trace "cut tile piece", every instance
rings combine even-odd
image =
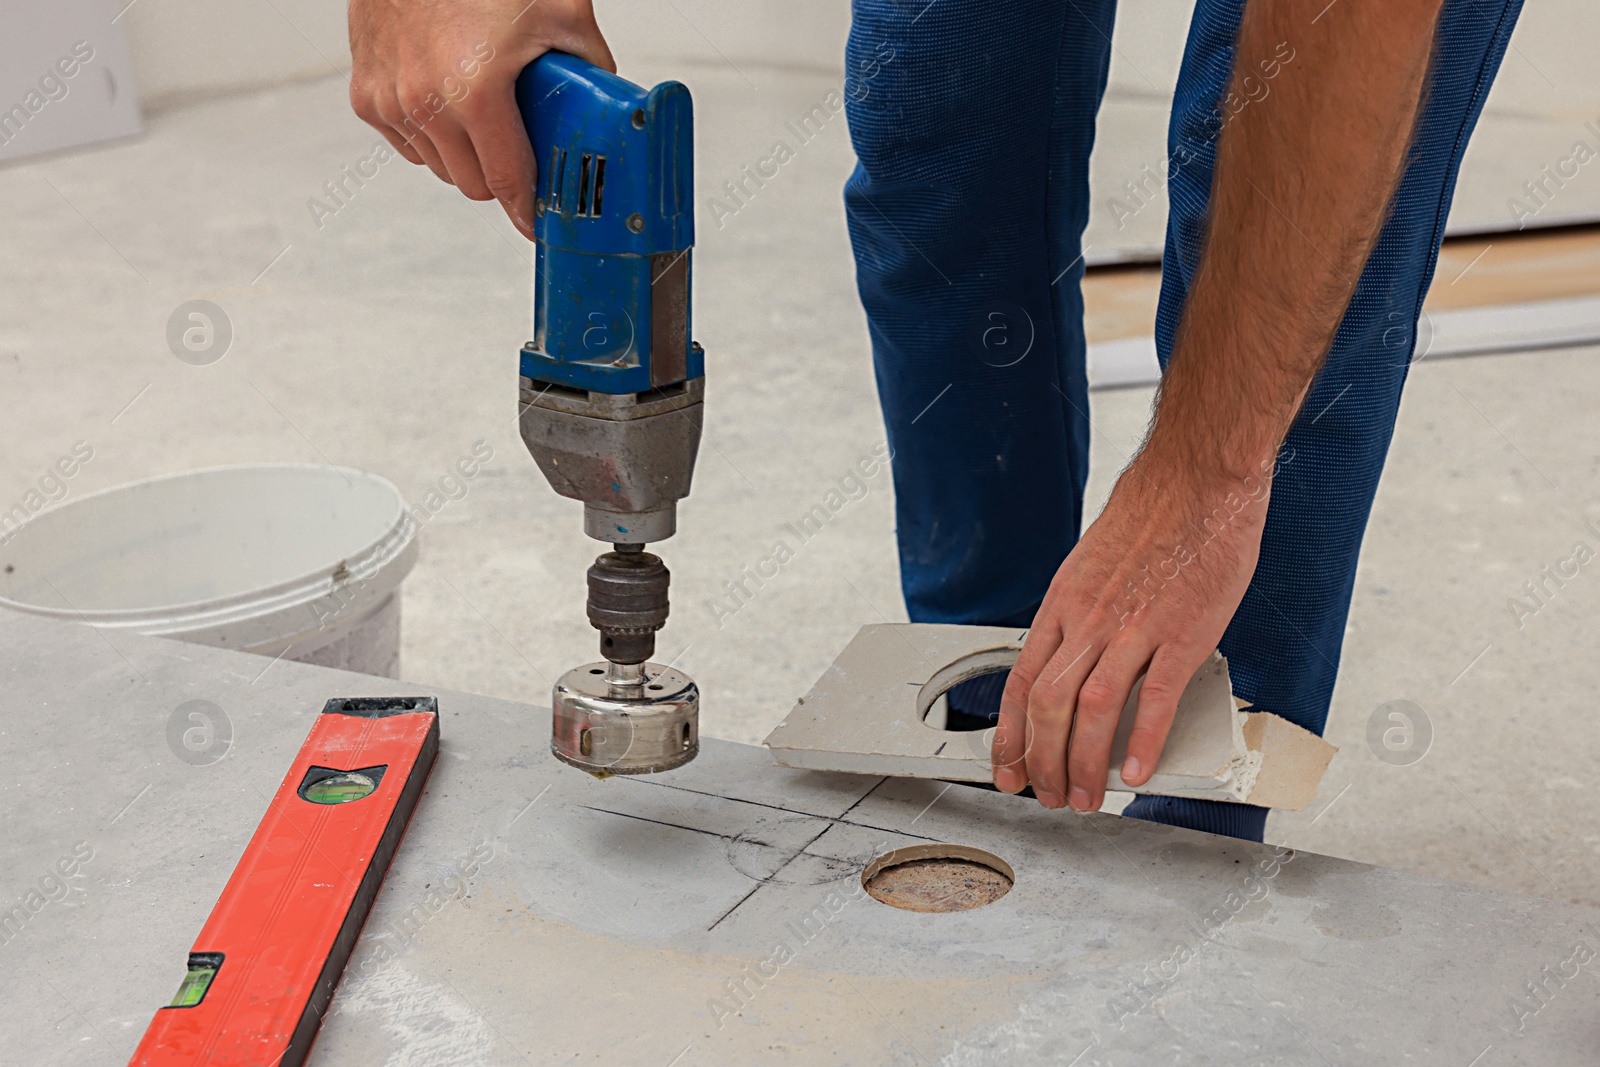
[[[1241,712],[1244,740],[1250,751],[1261,755],[1261,769],[1245,798],[1249,803],[1284,810],[1302,810],[1314,797],[1323,774],[1338,748],[1280,716],[1267,712]]]
[[[1012,628],[918,624],[879,624],[865,626],[765,742],[779,765],[806,769],[979,782],[993,781],[990,753],[995,730],[953,731],[938,729],[925,722],[930,707],[954,684],[1011,666],[1026,635]],[[1140,688],[1136,685],[1124,709],[1113,745],[1107,789],[1241,802],[1297,810],[1307,805],[1336,749],[1321,738],[1271,713],[1241,711],[1235,704],[1225,659],[1215,652],[1186,687],[1156,771],[1145,785],[1132,789],[1119,777]]]

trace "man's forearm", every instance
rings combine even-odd
[[[1441,0],[1338,0],[1316,18],[1314,8],[1296,0],[1250,0],[1241,26],[1233,82],[1238,99],[1249,99],[1244,83],[1287,42],[1295,57],[1271,83],[1270,95],[1238,110],[1220,133],[1205,251],[1188,297],[1145,452],[1193,473],[1236,479],[1258,474],[1270,463],[1328,350],[1402,173],[1425,86]]]

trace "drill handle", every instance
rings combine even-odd
[[[550,51],[527,66],[517,78],[516,96],[537,165],[535,232],[547,246],[602,253],[647,255],[684,251],[693,245],[693,104],[688,88],[672,80],[648,90],[576,57]]]

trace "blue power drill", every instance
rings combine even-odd
[[[549,52],[520,72],[515,91],[536,160],[534,337],[520,353],[520,433],[528,449],[556,492],[584,503],[584,532],[613,546],[588,569],[588,617],[600,632],[603,661],[570,670],[554,686],[552,752],[561,760],[597,775],[661,772],[686,763],[698,753],[698,688],[681,670],[649,662],[668,613],[669,571],[645,546],[675,533],[677,502],[688,494],[701,435],[704,388],[704,351],[691,340],[690,290],[693,231],[693,116],[691,94],[680,82],[666,82],[649,91],[570,55]]]

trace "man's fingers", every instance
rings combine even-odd
[[[381,124],[374,124],[379,131],[397,151],[400,155],[415,165],[422,166],[425,162],[421,155],[409,144],[391,127],[386,123]]]
[[[487,193],[500,202],[507,215],[522,233],[531,239],[536,165],[513,89],[508,85],[486,85],[463,101],[463,115]]]
[[[352,108],[361,119],[380,132],[395,150],[413,164],[422,165],[422,158],[392,127],[380,108],[380,98],[370,80],[356,79],[351,82],[350,97]],[[396,104],[394,111],[399,111]]]
[[[1140,691],[1134,724],[1129,737],[1126,759],[1120,773],[1124,783],[1130,786],[1144,785],[1154,772],[1174,718],[1179,698],[1195,670],[1205,661],[1210,651],[1200,652],[1167,643],[1158,649],[1150,664]]]
[[[434,118],[427,128],[428,135],[450,174],[451,182],[468,198],[477,201],[485,201],[493,198],[486,183],[474,144],[467,131],[461,128],[453,114],[447,110]]]
[[[1133,684],[1150,659],[1150,650],[1144,642],[1125,642],[1107,649],[1079,690],[1067,762],[1068,802],[1076,810],[1082,812],[1097,810],[1104,797],[1110,751],[1122,712]]]
[[[1021,792],[1028,782],[1024,764],[1027,746],[1026,705],[1016,703],[1003,696],[992,748],[991,759],[994,784],[1000,791],[1013,794]]]
[[[380,97],[378,104],[380,113],[389,126],[435,175],[447,183],[452,184],[449,171],[429,137],[427,127],[432,123],[433,115],[420,100],[408,111],[405,101],[412,98],[395,93],[386,97]]]
[[[1042,625],[1029,631],[1023,647],[1009,674],[1002,696],[999,721],[993,743],[992,764],[996,788],[1008,793],[1019,793],[1029,783],[1024,764],[1028,745],[1027,726],[1028,694],[1039,671],[1054,653],[1059,644],[1060,632],[1050,625]]]
[[[1028,777],[1042,805],[1052,808],[1064,807],[1067,802],[1066,760],[1068,740],[1073,725],[1078,689],[1099,657],[1100,649],[1095,643],[1080,644],[1080,636],[1064,636],[1063,641],[1041,671],[1030,690],[1027,716],[1030,736],[1025,762]]]

